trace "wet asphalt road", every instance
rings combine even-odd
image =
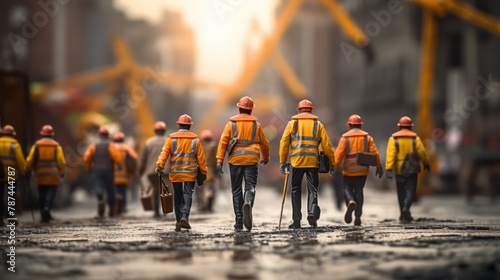
[[[72,208],[54,211],[55,221],[47,226],[32,223],[30,214],[26,213],[19,217],[21,224],[16,230],[16,273],[7,271],[7,228],[2,228],[0,279],[282,279],[291,280],[326,279],[500,279],[500,201],[492,205],[487,198],[478,198],[470,206],[459,196],[425,198],[411,210],[417,222],[403,226],[395,219],[399,216],[395,192],[378,192],[366,187],[363,227],[355,227],[343,223],[343,213],[334,208],[330,190],[326,188],[320,193],[321,218],[317,229],[309,228],[304,218],[301,230],[276,229],[282,194],[259,186],[254,211],[254,229],[250,232],[233,233],[233,214],[228,190],[219,195],[215,214],[198,213],[193,206],[191,220],[192,230],[175,233],[173,213],[158,219],[151,219],[151,213],[142,211],[139,201],[132,202],[126,216],[100,221],[95,219],[95,200],[79,198]],[[283,221],[284,228],[291,222],[291,206],[287,197]]]

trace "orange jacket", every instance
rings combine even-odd
[[[368,150],[367,152],[376,154],[377,160],[377,167],[381,167],[380,157],[376,146],[371,136],[366,132],[360,129],[355,128],[342,135],[335,153],[336,165],[338,167],[343,163],[343,175],[348,176],[364,176],[368,175],[369,167],[364,165],[359,164],[356,160],[357,154],[359,152],[365,152],[365,141],[364,143],[365,136],[368,141]],[[346,139],[349,139],[349,151],[346,150]]]
[[[62,149],[58,142],[49,138],[42,138],[35,143],[31,148],[27,160],[26,169],[28,170],[34,168],[37,185],[48,185],[57,186],[60,184],[60,180],[65,171],[66,163]]]
[[[234,133],[236,132],[237,143],[231,152],[228,156],[228,162],[234,165],[252,165],[258,163],[260,155],[262,154],[262,160],[269,161],[270,157],[270,146],[269,142],[264,134],[261,124],[257,122],[257,118],[247,114],[240,114],[230,118],[230,120],[226,125],[218,146],[217,157],[217,162],[223,162],[230,139],[234,137]],[[235,127],[237,131],[233,131]]]
[[[93,165],[93,160],[96,149],[96,145],[92,143],[87,149],[84,155],[84,156],[83,160],[87,170],[88,171],[90,172],[94,166]],[[122,160],[120,156],[120,155],[116,149],[115,145],[113,143],[109,143],[108,149],[109,155],[114,164],[113,167],[116,165],[120,164]]]
[[[171,134],[164,144],[161,152],[156,163],[156,166],[163,170],[168,159],[170,158],[170,162],[169,179],[173,182],[191,182],[196,180],[198,167],[202,173],[206,175],[208,171],[206,164],[205,157],[200,141],[197,137],[197,135],[187,130],[180,129],[178,132]]]
[[[114,174],[115,184],[118,185],[127,185],[130,183],[130,179],[133,174],[127,172],[126,162],[127,154],[132,158],[132,160],[136,161],[138,157],[137,153],[128,145],[123,143],[114,143],[116,149],[122,160],[120,164],[115,165],[115,170]]]
[[[331,165],[335,165],[335,154],[329,138],[323,125],[318,119],[318,117],[309,113],[301,113],[292,117],[292,121],[288,123],[282,136],[280,143],[280,151],[279,155],[280,159],[280,163],[286,163],[291,145],[290,158],[291,165],[296,168],[319,168],[319,145],[328,157]]]

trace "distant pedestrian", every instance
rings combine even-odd
[[[349,131],[343,134],[340,140],[335,153],[336,162],[338,169],[342,163],[343,185],[344,193],[347,204],[346,212],[344,217],[344,221],[349,224],[352,220],[352,213],[355,213],[354,226],[361,226],[362,209],[364,202],[364,195],[363,191],[369,170],[369,166],[359,163],[357,157],[359,152],[366,152],[374,154],[376,158],[376,174],[380,179],[383,175],[383,171],[378,150],[372,137],[366,132],[361,129],[363,123],[360,115],[353,115],[348,118],[347,124]]]
[[[177,122],[179,130],[171,135],[165,142],[161,152],[158,157],[155,172],[161,174],[168,160],[170,161],[169,177],[173,184],[174,192],[174,207],[176,219],[175,231],[181,231],[182,228],[187,229],[192,229],[189,220],[190,212],[192,204],[192,198],[198,173],[201,172],[205,178],[208,171],[202,146],[196,134],[189,131],[193,122],[189,115],[185,114],[180,116]]]
[[[264,133],[261,124],[257,122],[257,118],[251,115],[255,106],[253,101],[249,96],[244,96],[238,101],[239,114],[230,118],[224,129],[218,146],[217,157],[217,168],[219,173],[223,175],[223,162],[227,151],[230,172],[233,201],[233,208],[235,215],[235,231],[241,231],[244,227],[250,231],[253,225],[252,209],[254,204],[258,174],[258,163],[267,164],[270,158],[270,147],[269,142]],[[242,193],[243,185],[242,187],[243,180],[245,181],[244,194]]]
[[[422,162],[426,171],[430,170],[429,160],[424,146],[421,140],[416,133],[412,131],[413,123],[409,117],[405,116],[398,121],[399,130],[391,135],[388,141],[387,148],[386,163],[385,167],[386,171],[386,178],[390,180],[396,175],[396,181],[398,200],[400,211],[400,215],[399,220],[403,223],[408,223],[414,220],[410,211],[411,206],[415,198],[418,176],[420,169],[420,162]],[[405,170],[404,166],[405,162],[411,161],[412,154],[415,162],[413,170]]]
[[[116,207],[116,214],[121,214],[126,211],[127,207],[127,198],[126,200],[127,189],[130,182],[136,171],[137,161],[138,154],[128,145],[124,143],[125,136],[123,132],[117,131],[113,136],[113,142],[120,157],[122,159],[120,164],[116,165],[115,166],[114,180],[117,191],[117,197],[118,207]]]
[[[217,161],[216,157],[217,151],[217,144],[214,140],[214,134],[209,130],[204,130],[200,132],[200,138],[205,155],[207,165],[208,169],[207,179],[203,185],[198,187],[197,192],[197,200],[198,206],[200,211],[205,212],[212,212],[214,211],[213,207],[215,202],[215,199],[219,185],[221,177],[217,170]]]
[[[109,130],[104,126],[99,127],[99,139],[98,143],[90,145],[87,149],[84,155],[84,161],[87,171],[92,174],[94,181],[94,188],[98,201],[98,217],[103,219],[106,205],[104,201],[104,193],[106,193],[109,210],[109,217],[115,217],[115,206],[116,190],[114,180],[114,165],[119,165],[122,160],[114,144],[109,140]]]

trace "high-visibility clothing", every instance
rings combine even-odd
[[[191,182],[196,180],[197,173],[199,168],[200,172],[206,175],[208,171],[206,164],[205,157],[200,141],[197,137],[197,135],[187,130],[182,129],[177,132],[170,135],[165,142],[161,152],[155,165],[161,169],[165,167],[166,162],[170,157],[169,179],[173,182]]]
[[[269,161],[270,157],[270,147],[269,142],[264,133],[261,124],[257,122],[257,118],[247,114],[240,114],[230,118],[230,120],[226,125],[219,143],[217,153],[217,162],[222,162],[226,153],[228,144],[231,138],[237,138],[237,143],[228,155],[228,162],[234,165],[251,165],[259,163],[259,157],[262,156],[262,160]]]
[[[92,169],[113,170],[115,164],[120,164],[122,160],[119,153],[117,151],[115,145],[107,140],[102,140],[96,144],[90,145],[85,152],[83,160],[87,170],[90,172]]]
[[[424,165],[429,165],[429,160],[425,148],[421,140],[416,133],[408,129],[401,129],[401,130],[391,135],[388,141],[387,148],[386,163],[385,170],[393,170],[395,174],[400,174],[400,170],[404,160],[407,154],[412,152],[416,152],[419,158]],[[396,140],[398,142],[399,152],[397,151],[396,144]],[[413,141],[415,141],[415,151],[414,146]]]
[[[375,154],[377,159],[377,167],[382,167],[378,150],[372,137],[366,132],[358,128],[354,128],[343,134],[340,140],[337,148],[335,152],[335,156],[337,167],[338,167],[342,164],[343,175],[348,176],[367,176],[369,171],[369,166],[362,165],[356,161],[358,151],[359,152],[367,152]]]
[[[285,129],[280,142],[280,150],[279,155],[281,164],[287,162],[288,155],[290,154],[290,162],[293,167],[304,168],[319,168],[319,146],[320,146],[329,159],[330,165],[335,165],[335,154],[329,138],[323,125],[315,115],[308,113],[300,113],[300,114],[293,116],[291,121],[289,121]]]
[[[122,160],[120,164],[116,164],[114,170],[114,179],[116,185],[127,185],[130,183],[130,179],[132,175],[128,172],[126,164],[127,158],[127,154],[132,160],[136,161],[138,156],[136,152],[129,146],[123,143],[114,143],[116,149]]]
[[[0,139],[0,158],[4,167],[4,177],[0,179],[1,182],[7,182],[9,177],[17,178],[18,174],[24,174],[26,165],[25,159],[21,149],[21,147],[17,140],[10,136],[2,136]],[[15,176],[8,176],[9,168],[10,167],[15,169]]]
[[[31,148],[27,159],[26,168],[27,170],[34,169],[37,185],[45,185],[58,186],[65,171],[66,163],[62,148],[61,147],[58,142],[50,138],[42,138],[35,143]]]

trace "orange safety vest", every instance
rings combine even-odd
[[[376,154],[377,158],[377,166],[381,166],[379,154],[373,140],[368,134],[368,133],[360,129],[353,129],[346,133],[343,134],[335,153],[337,165],[343,164],[343,175],[348,176],[366,176],[369,171],[369,166],[359,164],[357,161],[357,153],[365,151]]]
[[[121,159],[122,159],[120,164],[115,164],[114,172],[114,176],[115,184],[118,185],[128,185],[130,182],[130,175],[127,171],[126,165],[127,155],[129,153],[128,148],[125,144],[118,144],[120,145],[115,145],[117,153],[120,155]]]
[[[58,164],[57,160],[58,156],[58,143],[52,140],[40,140],[35,143],[34,157],[34,170],[36,178],[37,185],[52,185],[56,186],[60,184],[61,179],[61,175],[58,168]]]

